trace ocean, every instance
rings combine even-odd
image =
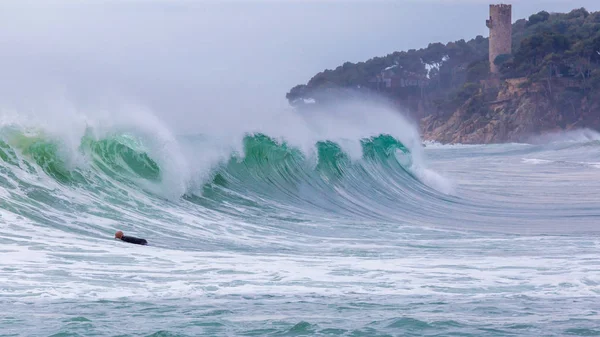
[[[302,130],[288,137],[285,133],[251,132],[226,140],[202,133],[179,135],[134,126],[100,128],[90,124],[75,133],[6,120],[0,128],[0,336],[587,336],[600,335],[600,134],[583,130],[517,144],[473,145],[422,143],[415,128],[405,125],[400,128],[368,126],[368,132],[346,132],[347,125],[331,123],[322,130],[337,130],[302,136]],[[147,239],[149,246],[131,245],[114,239],[116,230]]]

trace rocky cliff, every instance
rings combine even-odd
[[[481,87],[478,93],[469,99],[453,113],[448,116],[431,115],[421,119],[421,127],[423,138],[444,143],[492,143],[524,141],[533,136],[555,131],[574,129],[582,127],[600,129],[600,95],[582,95],[577,83],[571,80],[557,78],[545,83],[532,83],[525,77],[502,81],[494,88]],[[492,91],[492,95],[486,95],[486,91]]]

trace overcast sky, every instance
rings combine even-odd
[[[489,1],[429,0],[421,1],[222,1],[218,2],[165,0],[75,1],[52,2],[5,0],[0,2],[0,104],[7,105],[33,101],[60,91],[76,104],[110,104],[117,100],[133,100],[147,106],[176,128],[189,132],[193,127],[189,116],[214,115],[234,112],[250,114],[263,109],[279,109],[286,105],[285,94],[294,84],[304,83],[316,73],[326,68],[334,68],[346,61],[355,62],[401,50],[424,47],[431,42],[445,42],[488,35],[485,25]],[[514,0],[513,5],[513,20],[526,17],[540,10],[563,12],[583,6],[591,11],[600,10],[600,0],[555,1]]]

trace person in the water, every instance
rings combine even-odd
[[[130,243],[142,245],[147,245],[147,241],[144,239],[129,236],[125,236],[122,231],[117,231],[115,234],[115,238]]]

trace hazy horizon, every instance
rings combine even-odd
[[[9,1],[0,4],[0,42],[3,47],[0,83],[0,108],[42,109],[58,93],[77,109],[133,102],[145,106],[180,132],[193,131],[195,125],[208,116],[226,113],[233,116],[287,108],[285,93],[296,84],[304,83],[321,70],[334,68],[347,61],[357,62],[398,51],[424,47],[433,42],[446,42],[489,35],[484,22],[488,14],[489,1],[385,1],[367,2],[363,1],[255,2],[155,1],[123,1],[42,3]],[[600,3],[593,1],[547,1],[539,2],[513,1],[513,22],[539,11],[564,12],[583,7],[591,11],[600,10]]]

